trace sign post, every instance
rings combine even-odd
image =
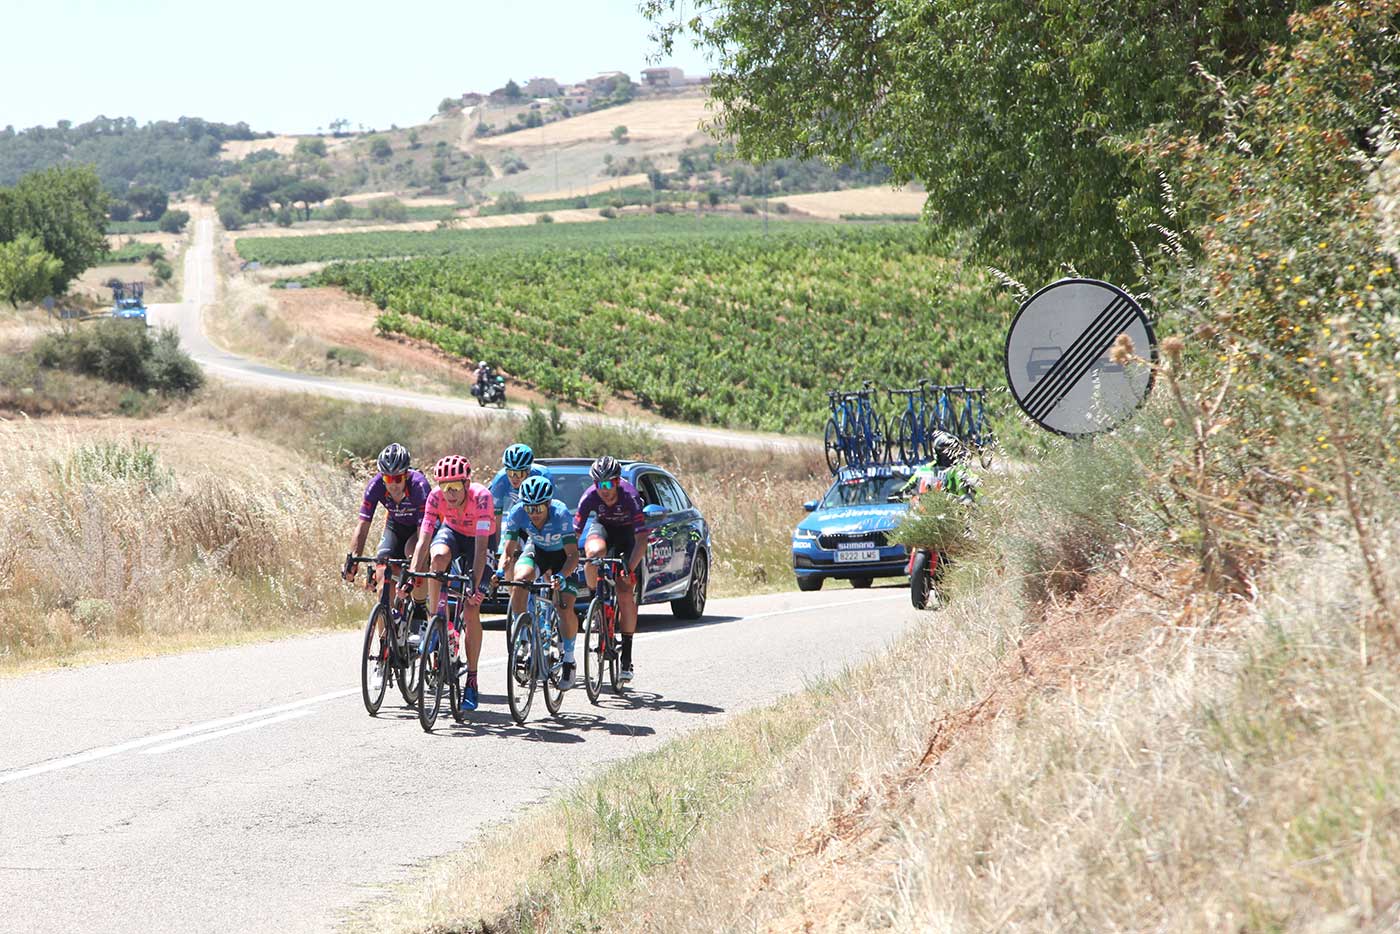
[[[1066,278],[1045,286],[1022,304],[1007,335],[1005,361],[1009,388],[1021,409],[1042,428],[1069,437],[1082,437],[1111,430],[1132,416],[1144,402],[1152,387],[1154,373],[1150,366],[1114,363],[1107,353],[1121,334],[1131,339],[1136,356],[1153,363],[1157,358],[1156,338],[1145,312],[1129,294],[1114,285],[1094,279]]]

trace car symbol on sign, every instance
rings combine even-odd
[[[1026,367],[1027,378],[1031,383],[1035,383],[1049,371],[1062,355],[1062,348],[1058,346],[1042,346],[1032,348]]]

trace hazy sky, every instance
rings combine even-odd
[[[425,122],[443,97],[471,90],[488,91],[513,78],[521,83],[535,75],[575,81],[604,70],[626,70],[636,81],[653,51],[647,22],[637,11],[636,0],[529,0],[509,3],[486,0],[337,0],[245,0],[216,4],[147,0],[35,0],[6,6],[4,51],[0,55],[0,127],[52,126],[61,119],[83,122],[97,115],[134,117],[141,122],[192,115],[219,122],[247,121],[257,131],[312,132],[338,117],[379,129]],[[709,70],[703,56],[687,46],[665,63],[699,75]]]

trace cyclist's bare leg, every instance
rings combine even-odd
[[[509,605],[509,618],[513,619],[527,609],[527,591],[523,588],[516,587],[511,589]],[[513,580],[520,582],[528,582],[534,580],[537,574],[537,570],[534,566],[517,561],[514,569]]]
[[[591,563],[592,559],[605,557],[608,547],[605,537],[595,535],[589,537],[585,543],[585,558],[589,560],[585,565],[585,577],[587,585],[590,591],[596,591],[598,582],[598,568]]]
[[[561,622],[561,635],[566,641],[577,638],[579,625],[577,615],[574,608],[575,600],[575,595],[568,593],[561,594],[559,615]]]
[[[476,671],[483,640],[480,607],[467,605],[464,614],[467,629],[466,640],[467,670]]]
[[[451,548],[445,544],[437,544],[432,547],[430,566],[431,570],[436,573],[442,573],[447,571],[452,559]],[[441,582],[434,579],[427,581],[428,605],[430,614],[436,612],[441,598]]]
[[[638,613],[634,588],[635,575],[627,581],[619,579],[616,591],[619,615],[619,629],[622,634],[632,634],[636,631]]]

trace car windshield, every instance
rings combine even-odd
[[[828,490],[819,507],[824,509],[837,507],[884,504],[891,501],[891,497],[905,485],[907,478],[902,476],[890,476],[888,477],[861,477],[838,481]]]
[[[556,468],[551,468],[551,477],[554,484],[554,498],[562,502],[571,510],[576,511],[579,502],[585,490],[591,485],[591,481],[586,471],[565,473]]]

